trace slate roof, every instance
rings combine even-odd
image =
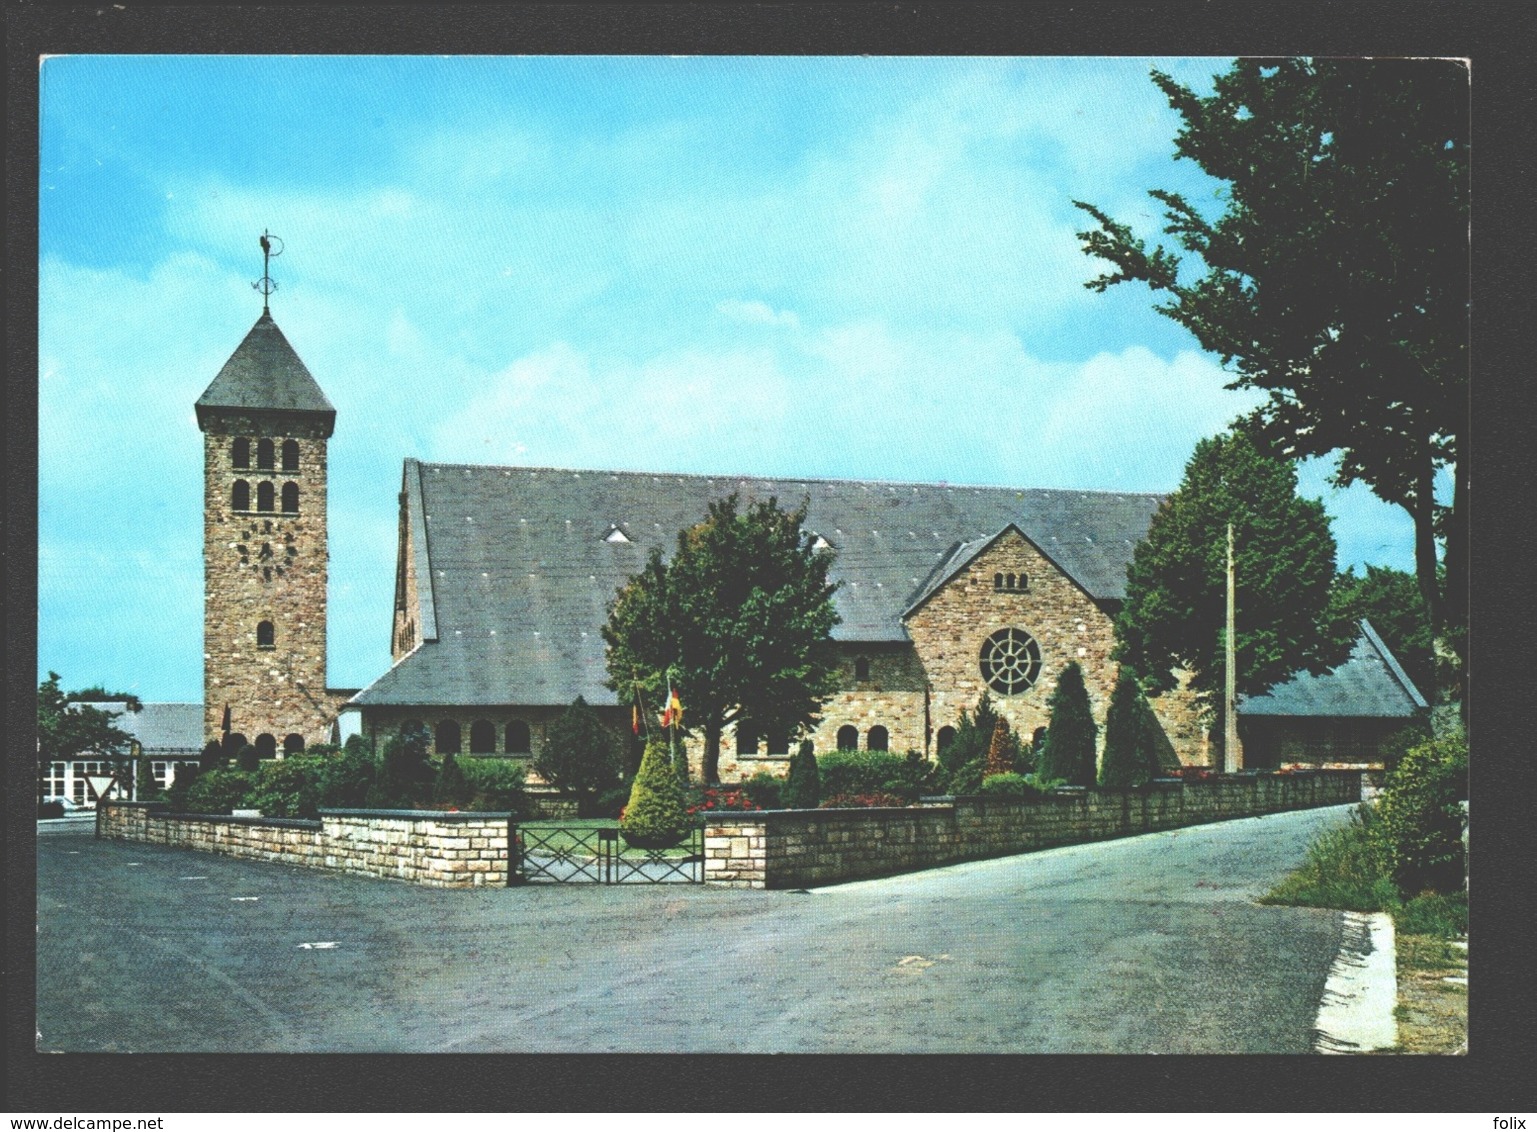
[[[208,409],[247,409],[320,414],[327,419],[327,436],[334,425],[335,410],[306,367],[268,312],[264,312],[195,404],[200,426]]]
[[[902,615],[932,581],[968,553],[1014,523],[1094,598],[1111,603],[1122,598],[1133,545],[1145,535],[1161,495],[845,480],[786,479],[420,463],[406,460],[402,487],[418,548],[417,567],[423,616],[417,648],[352,700],[358,704],[568,704],[579,693],[593,703],[612,704],[600,630],[616,590],[642,567],[652,546],[671,552],[677,532],[706,518],[708,504],[736,491],[746,503],[773,497],[789,508],[810,497],[806,528],[825,539],[837,553],[832,577],[845,583],[834,599],[842,621],[833,632],[835,640],[906,643]],[[607,541],[616,529],[627,541]]]
[[[1349,659],[1331,672],[1316,676],[1304,671],[1257,697],[1241,697],[1237,705],[1240,716],[1408,718],[1428,704],[1367,620],[1360,621],[1361,633]]]
[[[144,702],[139,712],[129,712],[124,702],[102,702],[89,705],[117,715],[112,724],[139,741],[148,755],[199,754],[204,744],[203,729],[203,707],[202,703]]]

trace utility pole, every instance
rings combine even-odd
[[[1236,653],[1235,614],[1236,606],[1233,526],[1229,522],[1227,529],[1226,616],[1225,628],[1224,759],[1224,772],[1233,773],[1239,769],[1239,745],[1236,712]]]

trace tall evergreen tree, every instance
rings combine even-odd
[[[660,738],[654,738],[648,743],[632,787],[630,798],[618,825],[627,844],[641,848],[668,848],[681,842],[693,826],[684,804],[683,792],[671,763],[668,745]]]
[[[1080,665],[1073,660],[1062,671],[1048,701],[1048,728],[1037,762],[1037,777],[1039,781],[1059,780],[1075,786],[1093,786],[1096,778],[1096,743],[1097,729]]]
[[[533,758],[533,767],[546,781],[575,796],[588,806],[598,794],[619,784],[623,770],[623,756],[618,735],[600,719],[596,711],[581,695],[550,725],[543,743]]]
[[[781,799],[784,806],[790,809],[816,809],[821,803],[820,775],[812,741],[806,740],[801,742],[798,752],[790,761],[787,781],[783,789]]]
[[[630,690],[638,681],[652,703],[664,702],[668,672],[685,710],[685,725],[703,732],[702,779],[717,783],[721,736],[726,726],[746,720],[765,733],[795,734],[813,725],[838,679],[829,635],[839,619],[831,601],[837,585],[828,581],[832,552],[815,549],[803,526],[807,505],[784,512],[773,498],[741,509],[735,494],[711,505],[705,521],[680,533],[672,559],[664,563],[660,550],[653,551],[644,569],[619,590],[604,631],[611,688]]]
[[[1131,670],[1122,667],[1107,712],[1104,752],[1100,769],[1099,784],[1108,789],[1126,789],[1144,784],[1159,774],[1158,725]]]
[[[1166,233],[1205,266],[1205,275],[1182,269],[1181,254],[1160,246],[1150,252],[1131,229],[1092,205],[1076,202],[1099,227],[1079,234],[1087,254],[1108,260],[1116,269],[1088,283],[1095,290],[1137,280],[1170,297],[1155,309],[1181,324],[1237,374],[1230,388],[1262,390],[1268,398],[1242,423],[1273,452],[1288,457],[1333,456],[1336,483],[1365,482],[1380,499],[1403,508],[1414,521],[1416,574],[1437,641],[1438,701],[1459,701],[1467,612],[1467,468],[1469,299],[1469,72],[1463,61],[1422,59],[1247,59],[1216,76],[1212,95],[1203,97],[1159,71],[1152,77],[1182,119],[1174,153],[1223,183],[1221,212],[1162,190],[1150,194],[1165,207]],[[1437,475],[1451,472],[1450,501],[1436,497]],[[1437,539],[1445,540],[1444,574],[1438,578]]]

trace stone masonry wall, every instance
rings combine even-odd
[[[160,803],[107,802],[98,807],[97,836],[219,853],[226,855],[441,887],[505,886],[508,882],[508,831],[511,814],[410,811],[322,810],[320,820],[307,820],[170,814]]]
[[[784,811],[713,814],[705,830],[704,882],[722,886],[785,889],[877,876],[952,863],[1275,812],[1350,803],[1360,800],[1361,775],[1353,772],[1320,772],[1267,776],[1246,776],[1191,783],[1161,782],[1141,791],[1058,791],[1035,803],[976,797],[902,809]]]
[[[273,414],[226,412],[205,420],[204,663],[205,674],[204,737],[219,736],[225,704],[231,708],[232,729],[253,742],[262,733],[272,734],[280,751],[288,734],[301,734],[307,746],[329,741],[336,705],[326,692],[327,538],[327,446],[322,427],[312,420]],[[257,468],[257,440],[271,437],[277,450],[273,469]],[[285,439],[296,440],[300,452],[298,471],[282,471],[281,448]],[[251,439],[251,467],[235,468],[232,442],[242,436]],[[291,482],[299,486],[298,514],[284,514],[281,509],[282,486]],[[231,493],[236,479],[250,484],[250,510],[235,512]],[[258,511],[258,484],[273,483],[275,499],[272,512]],[[274,645],[258,646],[257,628],[260,621],[274,623]]]

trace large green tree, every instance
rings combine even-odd
[[[1335,543],[1321,502],[1298,498],[1293,463],[1262,454],[1246,434],[1232,433],[1200,441],[1186,467],[1181,485],[1156,512],[1146,539],[1136,546],[1128,572],[1126,599],[1116,617],[1116,659],[1131,666],[1151,691],[1166,691],[1177,685],[1176,668],[1190,673],[1192,688],[1215,710],[1223,687],[1228,523],[1233,525],[1236,587],[1236,685],[1240,694],[1259,694],[1301,669],[1323,672],[1346,659],[1355,633],[1331,604],[1335,575]]]
[[[1184,326],[1237,375],[1230,388],[1261,390],[1267,399],[1240,423],[1273,452],[1292,457],[1332,456],[1336,483],[1364,482],[1380,499],[1405,509],[1414,519],[1416,576],[1437,636],[1438,699],[1460,702],[1467,612],[1467,486],[1469,241],[1468,230],[1469,77],[1465,64],[1443,60],[1252,60],[1240,61],[1215,78],[1213,94],[1203,97],[1157,70],[1151,75],[1182,119],[1174,153],[1224,183],[1211,207],[1168,191],[1150,193],[1165,207],[1166,232],[1199,266],[1161,245],[1151,250],[1130,229],[1091,204],[1076,202],[1099,226],[1080,235],[1086,252],[1116,267],[1088,284],[1093,290],[1137,280],[1170,297],[1155,308]],[[1437,497],[1437,477],[1451,473],[1450,499]],[[1445,564],[1438,581],[1437,538],[1444,540]]]
[[[38,688],[37,711],[38,726],[39,798],[43,795],[44,769],[52,761],[66,761],[86,755],[99,756],[113,767],[125,796],[131,788],[129,753],[132,737],[113,723],[119,713],[102,709],[83,701],[123,703],[128,711],[140,711],[140,701],[133,694],[108,692],[97,686],[73,693],[60,690],[60,675],[51,671]]]
[[[638,683],[649,704],[662,704],[669,672],[684,709],[684,725],[703,733],[703,778],[717,783],[721,733],[730,724],[750,726],[757,732],[794,736],[814,725],[821,706],[837,685],[829,633],[839,621],[832,599],[837,585],[828,580],[833,558],[830,550],[816,550],[803,527],[807,504],[786,512],[773,498],[742,509],[735,494],[711,505],[706,520],[680,533],[670,561],[654,549],[644,569],[619,590],[604,628],[610,684],[626,702]]]

